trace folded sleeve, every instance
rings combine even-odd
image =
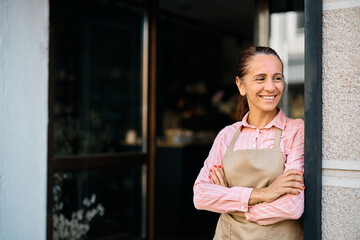
[[[239,211],[244,212],[248,211],[248,204],[250,195],[253,189],[244,187],[235,187],[229,188],[214,184],[212,184],[209,175],[209,170],[213,168],[214,165],[222,165],[222,159],[232,138],[236,131],[237,130],[229,126],[220,131],[220,132],[217,136],[207,158],[204,163],[204,165],[197,178],[193,189],[194,193],[194,206],[198,209],[221,213]]]
[[[287,194],[284,195],[270,203],[261,203],[250,206],[248,212],[244,213],[247,220],[255,222],[261,225],[267,225],[271,224],[287,219],[296,219],[300,218],[304,210],[304,191],[302,190],[299,195]],[[293,135],[292,141],[287,141],[287,145],[289,145],[284,148],[291,148],[287,156],[284,173],[285,172],[291,169],[296,169],[304,172],[304,123],[302,119],[298,119],[293,121],[292,125],[288,126],[293,128],[295,132]]]

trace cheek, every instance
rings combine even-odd
[[[246,90],[247,94],[252,95],[256,95],[262,91],[263,88],[264,87],[259,84],[251,84],[252,85],[248,85],[246,88]]]
[[[283,83],[279,83],[277,86],[278,91],[282,94],[284,90],[284,86],[285,87]]]

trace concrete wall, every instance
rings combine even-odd
[[[323,184],[322,219],[323,239],[360,239],[360,138],[360,13],[360,0],[323,0],[323,7]]]
[[[47,135],[48,113],[48,64],[49,8],[48,0],[0,0],[0,7],[0,239],[13,240],[33,239],[37,240],[46,239],[46,203],[47,161]]]

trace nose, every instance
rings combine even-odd
[[[273,92],[275,90],[275,86],[273,81],[271,80],[273,79],[267,79],[269,80],[265,81],[264,91],[265,90],[269,92]]]

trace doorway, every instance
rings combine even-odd
[[[157,42],[156,115],[157,119],[156,132],[155,219],[155,239],[212,239],[218,218],[218,214],[194,209],[192,200],[193,194],[192,189],[194,182],[208,154],[215,136],[224,127],[235,122],[233,117],[238,91],[235,84],[235,76],[238,54],[248,46],[261,43],[273,47],[284,61],[287,88],[281,106],[288,117],[304,118],[304,1],[231,1],[226,4],[215,1],[164,1],[159,1],[157,24]],[[267,29],[267,36],[259,29]],[[169,210],[171,217],[169,221]]]
[[[49,140],[48,237],[52,235],[54,206],[62,206],[59,213],[69,218],[85,202],[98,209],[97,218],[101,214],[114,213],[106,219],[113,223],[113,232],[104,230],[106,224],[95,218],[98,225],[92,228],[87,239],[100,239],[109,233],[108,239],[153,239],[152,224],[155,219],[155,237],[181,236],[185,237],[199,229],[207,234],[204,239],[209,239],[215,226],[210,227],[206,221],[214,225],[216,216],[209,213],[200,213],[192,207],[192,186],[198,171],[201,167],[216,133],[225,125],[232,122],[233,99],[236,92],[234,77],[238,53],[247,46],[259,41],[260,27],[267,27],[271,36],[273,28],[270,22],[259,22],[259,6],[265,2],[265,13],[272,14],[304,10],[304,4],[297,5],[295,1],[231,1],[226,5],[210,1],[166,1],[152,2],[135,0],[127,1],[94,0],[90,1],[58,1],[52,0],[50,4],[52,28],[50,65]],[[144,88],[144,83],[148,87],[150,77],[141,74],[151,72],[144,65],[145,34],[144,29],[149,13],[157,20],[156,92]],[[289,93],[287,102],[283,103],[290,117],[297,103],[300,107],[300,112],[304,113],[304,100],[298,97],[305,87],[298,79],[289,78],[288,88]],[[174,189],[175,204],[179,205],[176,224],[170,222],[166,231],[162,231],[162,214],[168,214],[167,200],[163,198],[163,191]],[[102,202],[111,191],[123,202],[126,209],[119,209],[111,203]],[[156,97],[156,124],[149,126],[150,111],[148,99]],[[155,171],[149,171],[150,158],[149,145],[156,145]],[[155,174],[155,198],[151,200],[153,186],[146,185]],[[288,56],[289,67],[305,63]],[[303,15],[299,14],[295,23],[301,33]],[[204,220],[200,227],[187,220],[189,215],[195,220]],[[62,187],[60,198],[55,198],[58,182]],[[124,210],[131,220],[126,222],[120,213]],[[155,135],[150,139],[150,126],[157,130]],[[63,11],[58,17],[63,19],[56,19],[55,11]],[[62,22],[59,27],[53,28],[56,21]],[[113,189],[104,189],[103,185],[110,185]],[[158,11],[150,12],[148,8],[154,8]],[[111,55],[124,57],[111,59]],[[58,200],[65,201],[67,205],[62,205]],[[126,192],[129,199],[122,199]],[[78,135],[72,136],[76,128]],[[169,156],[176,156],[169,162]]]

